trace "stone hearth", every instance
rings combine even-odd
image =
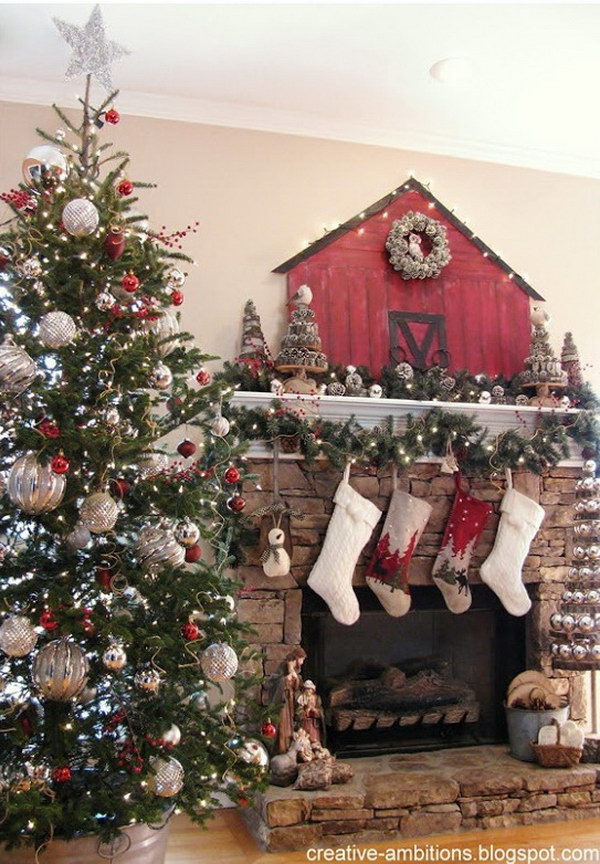
[[[254,810],[243,811],[251,830],[264,847],[271,852],[299,850],[312,846],[328,847],[353,843],[375,843],[458,831],[509,827],[600,816],[600,765],[587,764],[565,769],[546,769],[514,759],[503,746],[481,746],[454,750],[352,759],[354,777],[350,783],[312,792],[272,787],[257,796]]]

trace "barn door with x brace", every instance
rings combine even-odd
[[[445,316],[437,314],[429,314],[394,311],[389,311],[388,316],[389,322],[391,362],[395,364],[406,361],[416,369],[424,370],[433,365],[448,366],[450,360],[447,348],[445,321]]]

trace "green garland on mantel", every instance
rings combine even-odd
[[[365,428],[352,417],[345,421],[334,421],[312,416],[302,416],[275,398],[268,409],[249,409],[228,404],[222,410],[236,427],[240,438],[272,444],[278,440],[283,451],[301,453],[309,464],[319,457],[326,457],[334,467],[340,469],[350,460],[361,466],[380,469],[392,464],[405,471],[418,459],[430,455],[444,457],[450,447],[462,470],[473,475],[487,476],[505,469],[526,470],[540,474],[569,456],[569,438],[581,447],[582,457],[597,459],[600,453],[600,425],[593,412],[585,411],[561,416],[554,413],[540,414],[536,429],[531,435],[516,428],[504,431],[496,437],[488,437],[487,429],[470,416],[435,408],[420,416],[406,415],[406,430],[395,431],[393,417],[387,417],[379,427]]]

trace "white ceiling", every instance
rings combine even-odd
[[[596,177],[600,175],[600,3],[459,4],[401,3],[281,3],[273,4],[102,3],[108,37],[130,49],[133,54],[114,63],[113,78],[120,91],[119,110],[141,115],[370,143]],[[83,26],[94,4],[21,3],[0,3],[0,100],[71,105],[81,83],[63,80],[71,52],[52,23],[53,15]],[[464,83],[440,84],[427,73],[431,65],[448,56],[470,60],[476,72]]]

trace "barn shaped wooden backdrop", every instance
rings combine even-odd
[[[377,375],[382,366],[406,360],[420,368],[437,363],[453,369],[511,377],[521,371],[531,343],[530,300],[544,299],[416,179],[412,179],[275,269],[279,273],[287,273],[289,297],[304,283],[313,290],[313,305],[324,350],[331,364],[366,365]],[[393,224],[410,211],[419,212],[444,225],[452,258],[436,278],[405,279],[391,265],[385,243]]]

